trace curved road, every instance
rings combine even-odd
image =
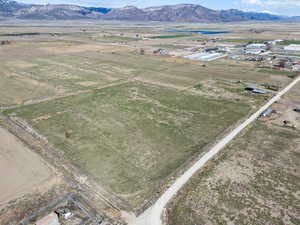
[[[294,80],[285,88],[279,92],[263,106],[246,120],[221,140],[215,145],[202,157],[190,168],[181,176],[176,180],[174,184],[169,187],[163,194],[155,203],[155,204],[138,217],[129,222],[130,225],[162,225],[163,223],[161,219],[165,208],[167,204],[177,193],[188,181],[192,176],[220,151],[231,141],[244,129],[253,122],[266,110],[274,103],[277,101],[295,85],[300,81],[300,76]]]

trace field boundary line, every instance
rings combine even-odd
[[[120,80],[103,86],[89,89],[75,92],[67,93],[68,94],[54,96],[37,99],[34,99],[26,101],[22,104],[17,105],[5,106],[0,106],[0,110],[16,109],[21,107],[26,106],[33,105],[49,101],[56,100],[72,96],[78,96],[78,95],[90,93],[94,91],[101,90],[112,87],[119,86],[124,84],[129,83],[134,81],[134,78],[130,78],[125,80]]]

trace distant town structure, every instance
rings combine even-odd
[[[246,49],[245,54],[256,55],[257,55],[263,52],[265,50],[263,49]]]
[[[300,51],[300,44],[290,44],[292,45],[285,46],[284,49],[286,51]]]
[[[249,44],[245,47],[248,49],[266,49],[267,45],[266,47],[266,44],[256,43],[251,43],[253,44]]]
[[[284,41],[284,40],[279,39],[277,40],[269,41],[268,43],[272,45],[276,45]]]
[[[293,65],[292,67],[292,71],[296,71],[294,72],[300,71],[300,65]]]
[[[184,56],[184,58],[193,60],[208,61],[212,61],[217,59],[222,58],[227,56],[227,54],[219,53],[215,52],[209,53],[205,52],[207,53],[199,53],[186,56]]]
[[[251,43],[253,44],[249,44],[246,46],[245,53],[246,54],[250,54],[257,55],[263,52],[267,49],[267,45],[265,44],[255,43]]]

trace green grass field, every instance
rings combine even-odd
[[[287,40],[283,42],[282,41],[281,45],[285,45],[298,44],[299,45],[300,44],[300,40]]]
[[[241,43],[245,44],[250,42],[255,43],[263,43],[271,40],[267,39],[224,39],[219,41],[220,42],[237,43]]]
[[[204,151],[204,147],[215,139],[230,126],[248,113],[251,108],[244,104],[221,100],[214,100],[168,89],[151,86],[146,86],[140,83],[132,83],[76,96],[19,108],[14,110],[5,111],[5,115],[14,113],[19,117],[26,119],[35,129],[48,138],[49,142],[62,151],[73,163],[92,176],[111,190],[119,194],[133,195],[139,193],[140,197],[152,190],[191,157]]]

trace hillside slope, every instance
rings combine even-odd
[[[128,6],[121,8],[117,8],[113,9],[109,8],[85,7],[74,5],[65,5],[67,4],[55,5],[50,4],[44,5],[34,5],[19,3],[15,1],[7,0],[0,0],[0,16],[7,17],[11,17],[21,19],[58,19],[62,20],[67,19],[96,19],[119,20],[142,21],[155,21],[178,22],[231,22],[235,21],[268,20],[278,20],[287,19],[284,17],[263,13],[249,12],[245,12],[235,9],[218,11],[206,8],[200,5],[190,4],[168,5],[166,6],[152,7],[141,9],[134,6]]]

